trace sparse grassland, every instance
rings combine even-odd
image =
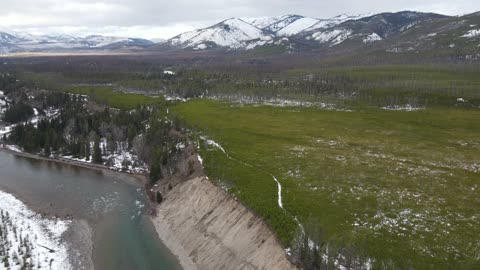
[[[217,148],[203,147],[201,152],[208,175],[242,200],[245,204],[264,217],[287,246],[291,241],[297,225],[290,215],[297,216],[302,223],[314,219],[321,230],[324,240],[355,245],[366,257],[374,258],[374,269],[475,269],[479,269],[480,231],[480,124],[480,111],[459,109],[432,109],[410,112],[360,108],[351,112],[320,110],[315,108],[238,106],[227,103],[202,100],[197,100],[176,105],[173,110],[176,114],[223,146],[230,159]],[[283,186],[284,211],[277,205],[277,186],[270,174],[275,175]]]
[[[113,90],[113,87],[109,86],[78,86],[74,87],[67,88],[67,92],[84,95],[87,95],[91,98],[97,102],[105,104],[115,108],[126,109],[133,109],[140,105],[149,105],[157,103],[161,103],[165,102],[164,97],[151,97],[143,95],[126,93],[118,92]]]
[[[110,74],[105,76],[104,81],[99,81],[88,76],[82,79],[79,79],[72,75],[68,78],[60,73],[45,73],[25,72],[19,74],[22,81],[26,82],[27,86],[33,86],[38,88],[71,93],[75,94],[86,95],[98,103],[121,109],[133,109],[140,105],[148,105],[158,103],[164,103],[165,99],[162,97],[154,97],[141,94],[125,93],[116,89],[110,82],[109,78],[121,78],[123,74]]]
[[[475,67],[447,65],[385,65],[379,66],[338,67],[319,69],[298,69],[288,70],[285,75],[299,78],[311,76],[317,77],[326,84],[337,87],[339,91],[349,94],[354,93],[353,100],[372,105],[387,105],[407,103],[431,107],[458,105],[455,100],[460,97],[469,100],[467,106],[478,106],[480,102],[480,82],[479,69]]]

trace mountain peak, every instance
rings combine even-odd
[[[239,18],[230,18],[221,22],[209,27],[188,32],[179,35],[169,40],[167,43],[185,48],[192,48],[198,50],[215,47],[239,48],[246,45],[246,41],[257,40],[269,40],[272,38],[262,30],[248,22]]]

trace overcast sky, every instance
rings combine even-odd
[[[1,0],[0,19],[0,27],[4,28],[31,32],[35,34],[52,34],[63,33],[75,35],[102,34],[109,35],[150,38],[168,38],[185,31],[208,26],[212,24],[231,17],[253,17],[276,16],[287,14],[297,14],[319,18],[329,18],[342,13],[363,14],[363,13],[407,10],[426,11],[452,15],[458,15],[480,11],[480,0],[400,0],[396,1],[366,0],[359,1],[349,0],[336,0],[332,1],[314,0],[142,0],[106,0],[102,1],[88,0]]]

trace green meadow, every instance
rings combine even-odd
[[[479,269],[480,242],[480,111],[463,109],[430,109],[415,111],[389,111],[380,109],[358,108],[351,111],[322,110],[314,108],[250,106],[204,100],[194,100],[173,106],[172,111],[192,127],[219,143],[226,150],[227,156],[217,147],[203,143],[201,153],[207,174],[222,187],[228,190],[259,215],[263,216],[285,246],[290,246],[298,226],[293,217],[321,232],[321,240],[332,244],[354,246],[366,257],[373,259],[374,269]],[[281,182],[284,211],[278,206],[277,185],[271,176],[273,175]]]
[[[119,92],[114,90],[112,86],[76,86],[67,88],[67,92],[76,94],[87,95],[94,100],[99,103],[107,105],[115,108],[124,109],[133,109],[140,105],[149,105],[157,103],[164,103],[164,97],[152,97],[143,95],[126,93]]]
[[[471,67],[447,66],[405,66],[342,67],[317,69],[297,69],[274,75],[293,81],[278,84],[237,82],[228,76],[209,85],[203,73],[176,78],[151,79],[122,76],[109,83],[142,89],[160,89],[166,85],[175,85],[179,89],[191,89],[201,92],[206,86],[214,93],[235,93],[246,96],[291,97],[295,99],[327,102],[348,110],[329,110],[312,107],[282,107],[258,106],[198,99],[170,105],[171,117],[185,121],[190,129],[219,143],[227,153],[198,137],[205,169],[210,179],[232,194],[266,221],[286,248],[292,246],[301,224],[315,242],[328,243],[330,249],[349,247],[355,250],[357,255],[371,260],[374,269],[480,269],[480,112],[479,71]],[[73,86],[72,81],[66,80],[67,87],[56,87],[74,93],[88,95],[95,101],[118,108],[133,109],[139,104],[150,104],[164,102],[163,98],[117,92],[112,86]],[[382,106],[407,104],[424,109],[413,111],[383,110]],[[37,85],[53,89],[54,80],[40,75],[33,79]],[[327,91],[314,94],[318,86],[308,80],[313,76],[325,83]],[[273,176],[282,184],[282,209],[278,203],[278,188]]]

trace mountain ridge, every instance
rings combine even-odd
[[[324,19],[293,14],[271,17],[244,18],[236,17],[223,20],[210,26],[179,34],[167,40],[160,40],[156,43],[149,40],[138,38],[128,38],[94,35],[79,37],[64,35],[33,35],[28,33],[11,31],[0,27],[0,53],[31,52],[118,51],[120,50],[153,52],[191,50],[196,51],[215,50],[232,51],[246,51],[264,48],[278,52],[340,52],[347,51],[353,52],[378,51],[392,53],[417,52],[430,50],[455,53],[456,50],[469,57],[480,58],[478,51],[480,44],[480,12],[459,16],[450,16],[427,12],[401,11],[399,12],[386,12],[375,14],[341,14],[328,19]]]
[[[117,37],[97,35],[91,35],[83,37],[79,37],[67,35],[35,35],[24,32],[10,31],[6,29],[0,29],[0,53],[36,52],[78,51],[87,50],[118,50],[127,48],[145,48],[154,45],[155,43],[146,39]]]
[[[220,43],[206,35],[202,35],[205,30],[221,32],[220,38],[224,40],[232,39],[228,30],[222,32],[218,29],[223,22],[207,27],[180,34],[160,44],[153,46],[153,50],[173,49],[182,50],[199,50],[220,49],[230,51],[245,51],[267,47],[278,47],[285,52],[308,51],[317,51],[370,50],[374,49],[389,53],[400,53],[410,51],[441,50],[452,49],[454,42],[456,47],[474,53],[476,48],[471,44],[477,41],[480,31],[480,12],[459,16],[450,16],[428,12],[407,11],[357,15],[343,14],[327,19],[321,19],[293,14],[274,17],[246,18],[232,18],[228,20],[239,20],[251,27],[255,27],[260,30],[254,38],[242,38],[243,27],[238,27],[235,32],[236,37],[231,45],[227,42]],[[187,33],[195,33],[195,40],[191,40]],[[431,33],[436,31],[437,37]],[[463,24],[463,28],[458,26]],[[468,43],[466,39],[471,39]],[[174,42],[179,40],[183,42]]]

